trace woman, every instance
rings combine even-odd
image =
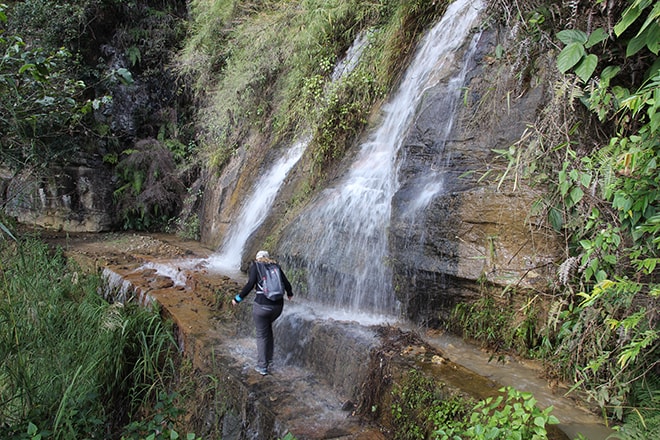
[[[272,324],[282,313],[284,302],[283,295],[273,300],[268,299],[264,290],[265,271],[269,268],[277,271],[287,296],[290,301],[293,295],[291,285],[278,263],[270,257],[267,251],[261,250],[256,255],[256,260],[249,267],[249,278],[240,293],[236,295],[231,304],[235,306],[245,299],[255,287],[256,293],[253,308],[253,315],[256,331],[257,353],[257,363],[255,370],[262,375],[267,375],[273,359],[274,343]]]

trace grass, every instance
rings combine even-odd
[[[272,146],[285,142],[305,131],[313,132],[310,157],[317,166],[326,167],[341,158],[347,146],[366,125],[369,114],[396,82],[422,32],[445,10],[446,2],[428,2],[420,0],[405,2],[317,1],[290,2],[286,1],[252,2],[210,2],[199,0],[192,2],[192,31],[178,59],[179,73],[195,79],[198,98],[202,104],[197,118],[206,122],[201,144],[205,145],[210,163],[219,170],[227,164],[238,148],[258,148],[264,139],[250,134],[262,133]],[[371,35],[362,66],[327,93],[333,67],[362,31]]]
[[[158,391],[165,389],[174,372],[175,342],[169,325],[160,318],[158,311],[131,305],[108,304],[99,295],[100,279],[95,275],[84,274],[66,261],[60,250],[54,250],[35,239],[0,241],[0,397],[0,438],[31,438],[37,435],[53,439],[78,438],[116,438],[123,425],[138,414],[145,403],[156,401]]]

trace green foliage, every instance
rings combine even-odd
[[[142,405],[155,400],[158,391],[165,389],[174,372],[173,360],[177,352],[170,324],[162,321],[157,311],[132,305],[108,304],[98,294],[100,283],[99,277],[83,275],[77,267],[66,264],[61,249],[52,251],[36,240],[26,239],[16,242],[0,241],[0,375],[3,385],[0,389],[0,437],[8,439],[35,439],[106,438],[121,414],[137,415]]]
[[[153,408],[153,414],[147,419],[132,422],[124,428],[121,440],[175,440],[185,438],[187,440],[201,440],[201,437],[197,437],[194,433],[189,433],[183,438],[175,429],[176,421],[183,416],[184,411],[176,406],[176,400],[178,397],[176,393],[169,394],[160,392],[156,403]]]
[[[621,440],[645,440],[651,438],[656,438],[660,436],[660,392],[660,379],[657,377],[651,380],[644,380],[636,382],[632,387],[630,394],[632,407],[633,406],[635,410],[629,412],[626,418],[624,425],[615,427],[616,433],[611,436]]]
[[[511,307],[495,301],[490,293],[485,292],[478,300],[471,304],[461,303],[456,305],[447,326],[470,340],[478,341],[485,346],[493,349],[507,351],[528,356],[538,356],[546,348],[541,343],[546,337],[543,333],[543,329],[539,322],[538,312],[533,305],[533,299],[524,307],[519,309],[518,313]]]
[[[630,394],[640,383],[657,384],[660,341],[656,313],[660,291],[657,269],[660,247],[660,174],[658,170],[660,117],[657,113],[660,84],[657,25],[660,2],[649,0],[631,0],[624,4],[596,2],[601,11],[580,22],[584,5],[577,4],[553,17],[556,37],[562,48],[556,60],[557,70],[568,77],[557,82],[558,97],[534,126],[529,126],[518,143],[496,152],[509,164],[500,177],[498,189],[507,178],[515,190],[523,179],[548,189],[548,196],[534,205],[534,216],[545,212],[549,224],[555,231],[564,234],[567,245],[565,261],[558,268],[556,299],[548,312],[543,336],[534,340],[550,371],[573,383],[575,388],[599,404],[607,416],[626,420],[640,411]],[[519,47],[551,39],[553,27],[530,26]],[[574,107],[576,96],[584,106]]]
[[[160,2],[159,9],[147,2],[116,0],[27,0],[2,7],[2,21],[7,29],[0,39],[0,49],[4,55],[0,62],[0,129],[3,134],[0,162],[14,170],[29,167],[46,172],[53,163],[64,164],[73,160],[87,159],[89,150],[102,148],[107,165],[119,165],[120,185],[129,184],[116,192],[120,205],[119,209],[126,228],[152,229],[162,224],[177,208],[175,181],[161,175],[162,189],[148,185],[154,175],[135,168],[131,160],[119,161],[120,145],[126,145],[125,133],[119,133],[102,107],[112,102],[111,92],[134,85],[133,74],[140,75],[141,84],[155,83],[168,77],[169,71],[164,66],[184,34],[183,7],[175,2]],[[162,145],[171,150],[177,164],[185,164],[195,149],[195,144],[184,140],[191,135],[178,126],[186,111],[178,106],[185,99],[173,93],[173,86],[159,89],[158,103],[151,100],[134,110],[131,116],[140,136],[157,138]],[[101,42],[111,38],[111,46],[130,61],[132,72],[123,67],[110,71],[107,62],[109,55],[100,56]],[[139,188],[145,192],[127,197],[126,188]]]
[[[43,166],[56,158],[65,157],[81,147],[71,140],[71,133],[88,132],[86,124],[93,109],[97,109],[105,102],[103,98],[92,100],[84,99],[82,94],[86,84],[70,77],[68,66],[74,58],[66,48],[47,49],[28,46],[21,36],[2,33],[0,37],[0,98],[0,130],[3,134],[3,145],[0,151],[0,161],[14,169],[19,169],[26,166]],[[0,22],[6,23],[5,6],[0,5],[1,16]],[[52,141],[66,135],[70,140],[65,144]]]
[[[657,1],[645,0],[630,1],[630,5],[623,13],[621,18],[614,28],[616,35],[620,36],[643,16],[643,12],[648,12],[646,19],[640,27],[636,29],[636,34],[628,41],[627,45],[626,56],[629,57],[638,53],[644,47],[657,56],[660,49],[660,26],[657,21],[660,16],[660,8]],[[650,12],[646,9],[653,6]]]
[[[193,214],[184,220],[178,219],[175,220],[176,226],[176,234],[181,237],[186,239],[195,240],[199,241],[200,237],[200,222],[198,214]]]
[[[362,130],[373,107],[396,80],[423,29],[444,10],[445,3],[420,1],[401,2],[319,1],[308,0],[301,2],[262,2],[258,6],[247,2],[192,2],[193,31],[179,59],[180,73],[200,78],[196,86],[199,95],[210,103],[200,110],[200,116],[209,124],[201,142],[210,150],[211,163],[217,170],[226,165],[236,150],[245,143],[249,133],[272,133],[272,145],[307,130],[313,133],[311,160],[317,173],[342,156],[348,145]],[[331,78],[332,68],[360,33],[369,33],[361,64],[354,72],[335,82]]]
[[[436,384],[433,380],[416,370],[411,370],[392,391],[392,410],[394,437],[409,440],[417,439],[460,440],[464,439],[495,440],[540,440],[547,439],[547,426],[559,423],[558,419],[551,414],[554,408],[538,409],[536,400],[531,393],[519,391],[511,387],[504,387],[497,391],[502,394],[474,403],[471,399],[458,396],[447,396],[442,385]]]
[[[183,185],[176,175],[174,158],[172,152],[156,140],[138,142],[135,150],[128,150],[124,152],[125,157],[117,163],[116,170],[121,179],[119,187],[114,192],[118,207],[124,220],[124,229],[151,230],[162,227],[167,224],[168,219],[174,215],[180,208],[184,191]]]
[[[573,371],[576,387],[584,387],[592,398],[618,418],[622,418],[632,383],[654,373],[660,346],[660,333],[653,321],[655,304],[659,291],[657,274],[653,273],[658,261],[660,222],[660,174],[658,170],[660,116],[657,112],[660,89],[660,66],[657,62],[649,65],[641,84],[633,90],[623,87],[622,75],[624,64],[608,66],[584,88],[583,103],[603,122],[614,122],[616,131],[607,145],[571,164],[565,163],[559,178],[560,195],[566,207],[573,211],[573,221],[580,226],[572,235],[574,267],[579,269],[577,303],[572,303],[562,316],[563,324],[558,335],[560,358],[565,372]],[[660,2],[633,0],[623,12],[614,28],[614,33],[627,47],[625,57],[644,57],[643,48],[657,56]],[[598,28],[590,37],[578,30],[564,30],[557,35],[566,46],[556,61],[560,72],[573,71],[585,84],[596,71],[599,58],[584,51],[604,41],[604,32]],[[591,205],[587,217],[578,204],[591,187],[599,188],[600,206]],[[607,62],[622,63],[626,60],[609,58]],[[577,153],[567,148],[574,158]],[[564,279],[569,271],[563,269]],[[565,262],[564,269],[572,265]]]
[[[459,328],[461,330],[464,337],[480,341],[489,346],[496,346],[509,339],[505,333],[511,328],[510,324],[513,319],[513,314],[510,310],[506,311],[496,304],[491,296],[487,294],[479,298],[476,302],[469,304],[459,303],[452,312],[452,326]]]
[[[12,2],[12,22],[9,26],[14,30],[20,29],[21,33],[25,32],[25,37],[32,41],[38,42],[39,46],[47,50],[65,47],[72,52],[80,35],[80,28],[86,20],[86,9],[95,7],[99,0],[74,0],[65,2],[48,0],[27,0],[19,2]]]
[[[558,424],[559,420],[551,414],[553,407],[551,406],[541,411],[536,405],[537,401],[531,393],[519,391],[511,387],[506,387],[499,390],[504,396],[500,395],[495,398],[488,398],[476,404],[469,421],[470,426],[465,433],[465,438],[469,438],[481,440],[538,440],[547,439],[546,425]]]
[[[557,231],[565,233],[569,256],[559,268],[558,279],[562,295],[549,314],[548,333],[541,341],[549,364],[558,367],[559,373],[601,406],[604,412],[619,419],[626,417],[626,411],[638,412],[629,397],[637,383],[655,383],[660,342],[655,313],[659,289],[656,268],[658,260],[658,220],[660,179],[657,167],[659,154],[657,102],[660,80],[657,59],[643,52],[644,47],[657,56],[657,39],[648,28],[655,28],[660,3],[651,1],[630,1],[614,29],[618,41],[596,26],[590,34],[574,29],[565,29],[556,36],[565,45],[556,61],[560,73],[573,72],[580,80],[570,94],[578,97],[603,125],[597,129],[610,134],[610,139],[603,142],[591,133],[584,136],[583,128],[576,124],[566,130],[566,141],[540,153],[544,138],[551,134],[541,132],[536,140],[527,133],[526,143],[533,159],[525,168],[519,166],[521,159],[508,155],[509,169],[516,169],[516,177],[528,177],[532,183],[551,184],[551,196],[544,203],[550,225]],[[620,45],[627,46],[625,55],[619,51]],[[646,70],[643,76],[638,75],[640,66]]]
[[[560,53],[557,58],[557,65],[560,72],[564,73],[571,69],[575,70],[576,74],[584,83],[590,78],[594,72],[598,63],[598,57],[594,54],[587,54],[586,49],[603,42],[608,36],[606,32],[601,28],[597,28],[588,36],[583,31],[567,29],[559,32],[557,36],[566,46]]]
[[[610,412],[620,420],[623,416],[624,407],[628,405],[628,394],[635,380],[644,380],[645,375],[651,372],[657,364],[660,345],[660,335],[657,328],[652,325],[651,317],[654,312],[643,305],[636,303],[644,286],[640,283],[625,279],[614,281],[605,279],[594,286],[588,293],[582,292],[577,295],[581,301],[565,310],[561,316],[562,324],[558,332],[557,361],[565,372],[572,372],[570,379],[578,387],[586,389],[591,397],[602,407],[608,407]]]
[[[416,370],[410,370],[395,386],[392,392],[392,402],[391,407],[394,432],[394,438],[410,440],[418,439],[422,440],[428,438],[433,434],[433,438],[442,439],[454,439],[448,433],[462,432],[467,427],[466,420],[472,405],[470,400],[455,395],[451,396],[443,389],[443,385],[434,382],[431,378]]]

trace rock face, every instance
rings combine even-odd
[[[513,67],[508,71],[504,62],[489,64],[487,54],[494,54],[496,42],[503,40],[492,32],[482,34],[476,50],[466,64],[466,78],[459,96],[450,95],[445,81],[426,91],[398,156],[398,189],[391,201],[391,222],[388,229],[389,247],[388,264],[392,265],[394,291],[405,315],[416,322],[432,324],[444,320],[455,303],[473,301],[480,293],[480,283],[487,282],[501,289],[543,290],[550,283],[555,262],[559,259],[561,247],[556,235],[545,227],[543,219],[530,215],[532,205],[543,193],[519,184],[514,191],[509,183],[482,177],[488,172],[507,169],[507,165],[493,153],[494,149],[506,150],[520,140],[528,125],[534,122],[548,99],[543,80],[528,84],[510,100],[508,90],[516,89]],[[70,231],[104,231],[116,224],[117,219],[112,207],[112,175],[102,167],[77,166],[55,170],[47,181],[24,176],[15,177],[6,189],[7,211],[21,222]],[[250,133],[244,142],[250,149],[239,149],[219,176],[214,170],[206,170],[200,184],[203,200],[199,215],[202,243],[216,250],[221,244],[230,224],[235,221],[257,178],[285,146],[271,145],[266,133]],[[277,254],[279,233],[296,221],[286,210],[296,196],[294,187],[306,178],[304,168],[310,165],[302,162],[286,181],[268,217],[247,243],[243,258],[247,260],[264,245]],[[135,108],[116,105],[120,113],[135,113]],[[135,133],[131,124],[120,124],[126,132]],[[290,261],[307,257],[295,254],[286,256]],[[117,117],[112,120],[118,125],[123,119]],[[347,272],[336,276],[351,277]]]
[[[497,179],[480,179],[488,169],[500,167],[503,172],[509,164],[499,163],[492,150],[505,150],[518,141],[544,105],[545,92],[541,86],[533,87],[512,102],[498,102],[486,97],[496,81],[513,84],[513,78],[498,73],[483,62],[483,54],[494,51],[494,35],[484,34],[479,44],[465,89],[470,91],[454,114],[447,111],[446,93],[441,85],[430,91],[402,148],[400,174],[401,187],[392,201],[391,247],[398,297],[407,307],[407,315],[417,321],[433,322],[446,317],[455,304],[475,299],[479,293],[479,283],[488,282],[501,287],[514,287],[519,290],[546,288],[552,275],[553,263],[559,258],[561,249],[557,234],[545,227],[543,219],[530,214],[533,203],[544,194],[520,184],[514,192],[508,180],[501,188]],[[429,169],[438,175],[436,192],[423,211],[411,215],[409,206],[417,196],[427,190]],[[447,138],[437,130],[448,125],[447,118],[457,118]]]
[[[544,219],[530,214],[533,203],[543,195],[542,189],[529,188],[518,182],[514,190],[510,179],[500,182],[499,177],[509,165],[494,153],[493,149],[506,150],[519,142],[529,124],[533,124],[548,99],[543,80],[529,85],[514,99],[507,99],[506,90],[517,88],[513,70],[488,64],[486,54],[494,53],[497,35],[484,32],[466,65],[465,84],[459,93],[449,91],[445,81],[426,91],[399,153],[398,189],[391,202],[391,222],[389,226],[389,262],[393,269],[393,286],[403,314],[415,322],[433,325],[444,321],[457,303],[473,301],[481,295],[483,282],[498,290],[534,291],[546,289],[552,282],[554,264],[561,256],[561,245],[556,234],[545,226]],[[237,199],[245,196],[251,180],[245,169],[255,166],[255,159],[240,155],[234,158],[223,176],[208,184],[202,225],[211,225],[202,233],[203,241],[217,245],[226,226],[236,214]],[[264,237],[280,228],[286,231],[285,241],[295,240],[297,227],[314,230],[312,225],[294,226],[281,207],[285,205],[282,197],[266,221],[254,235],[244,258],[253,255],[255,237]],[[295,266],[305,266],[304,243],[297,243],[295,255],[279,255]],[[299,174],[294,173],[280,193],[287,194]],[[287,218],[286,224],[276,224],[277,218]],[[351,277],[351,273],[336,273],[337,277]],[[277,254],[278,246],[273,244],[270,250]],[[491,176],[482,179],[488,170]]]
[[[48,229],[75,232],[99,232],[109,230],[117,221],[116,216],[112,209],[113,203],[113,176],[110,170],[101,166],[96,167],[81,165],[79,166],[55,167],[49,169],[49,177],[36,176],[29,173],[24,173],[14,177],[7,182],[5,196],[5,211],[8,215],[13,216],[21,223],[40,226]]]

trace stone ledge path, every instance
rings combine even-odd
[[[339,391],[318,378],[310,369],[276,364],[273,374],[263,377],[253,370],[251,360],[255,349],[253,339],[249,334],[250,318],[246,314],[247,306],[233,311],[226,306],[243,281],[206,273],[202,267],[183,267],[166,276],[154,269],[144,268],[145,263],[159,263],[176,267],[172,262],[203,260],[213,252],[197,243],[168,235],[84,234],[61,236],[52,234],[43,238],[63,248],[66,254],[88,270],[108,271],[131,285],[135,295],[143,302],[156,301],[162,306],[163,313],[171,318],[179,330],[179,343],[197,371],[204,374],[217,376],[226,389],[231,389],[239,404],[222,416],[222,440],[253,438],[280,438],[290,431],[299,440],[333,439],[380,440],[388,437],[378,429],[361,421],[346,410],[347,402],[341,395],[348,385],[344,384]],[[603,440],[613,432],[606,428],[597,417],[551,390],[535,369],[513,360],[504,365],[489,361],[489,355],[451,336],[426,334],[426,341],[455,363],[453,369],[464,374],[468,369],[480,373],[489,384],[481,390],[489,394],[501,384],[532,392],[542,406],[554,405],[553,414],[562,421],[561,429],[571,440],[580,432],[589,440]],[[198,428],[219,431],[219,426],[207,426],[217,422],[218,414],[201,414],[198,409],[197,417],[205,418],[206,428],[197,422]],[[177,284],[172,278],[183,280]],[[414,348],[409,356],[416,356]],[[219,309],[224,317],[220,320]],[[457,382],[466,380],[456,377]]]

